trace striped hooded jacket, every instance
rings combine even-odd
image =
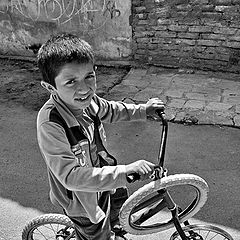
[[[94,137],[94,123],[90,116],[97,115],[101,122],[112,123],[113,122],[146,119],[146,109],[145,104],[141,104],[137,105],[105,100],[95,95],[92,100],[90,106],[79,115],[74,115],[58,97],[52,94],[50,98],[39,111],[37,119],[37,135],[39,147],[42,155],[46,163],[50,187],[50,198],[52,203],[63,208],[69,216],[81,216],[88,217],[94,223],[100,222],[106,215],[98,205],[98,200],[102,192],[127,186],[125,165],[109,166],[100,167],[99,159],[97,156],[97,149]],[[102,139],[105,140],[104,128],[100,122],[99,131]]]

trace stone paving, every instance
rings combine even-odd
[[[188,124],[207,124],[222,125],[240,127],[240,76],[238,75],[224,74],[198,71],[198,72],[180,70],[157,68],[159,67],[151,67],[147,69],[132,68],[126,77],[122,81],[121,83],[113,87],[105,97],[109,99],[120,100],[127,102],[141,103],[145,102],[152,97],[158,97],[163,100],[166,105],[166,116],[169,121]]]

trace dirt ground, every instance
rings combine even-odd
[[[35,217],[45,213],[60,211],[55,209],[49,200],[48,183],[45,165],[38,148],[36,134],[36,119],[37,111],[48,98],[48,93],[40,86],[41,76],[35,63],[31,62],[0,59],[0,130],[1,134],[0,143],[1,154],[0,159],[1,164],[0,171],[0,222],[4,223],[0,230],[0,240],[4,239],[19,240],[25,224]],[[208,182],[210,189],[208,201],[204,207],[190,223],[213,224],[225,229],[237,240],[240,236],[239,227],[239,198],[239,187],[240,183],[239,172],[240,163],[239,158],[240,154],[239,143],[239,130],[232,128],[222,128],[214,126],[191,126],[170,123],[167,152],[167,167],[170,171],[168,175],[176,173],[191,173],[201,176]],[[109,141],[108,149],[118,159],[120,163],[127,164],[136,159],[148,159],[154,161],[158,152],[160,128],[159,123],[150,122],[137,124],[132,122],[108,126],[106,130]],[[99,66],[97,71],[98,95],[103,95],[116,84],[128,73],[129,69]],[[150,237],[152,240],[161,239],[169,239],[169,235],[164,237],[161,233]],[[134,240],[146,240],[150,236],[130,236]],[[137,183],[131,187],[131,193],[139,187]]]
[[[40,72],[38,69],[36,62],[25,61],[21,60],[7,59],[0,59],[0,102],[6,102],[9,104],[20,104],[29,109],[35,110],[39,110],[46,100],[48,99],[49,95],[47,91],[41,87],[40,82],[42,79]],[[96,73],[97,73],[97,83],[98,87],[97,94],[102,97],[110,89],[121,81],[124,76],[128,73],[129,69],[126,67],[118,68],[114,67],[98,66]]]

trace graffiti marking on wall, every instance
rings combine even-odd
[[[112,19],[119,17],[121,14],[120,10],[117,7],[115,0],[9,0],[4,3],[0,3],[0,14],[5,14],[9,12],[22,16],[33,21],[46,21],[46,19],[49,21],[55,21],[58,25],[69,24],[78,24],[82,26],[91,27],[91,29],[97,28],[104,25],[109,18]]]

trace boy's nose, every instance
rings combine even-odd
[[[77,88],[77,92],[81,94],[83,94],[87,92],[88,92],[89,88],[88,85],[83,82],[82,82],[78,84]]]

